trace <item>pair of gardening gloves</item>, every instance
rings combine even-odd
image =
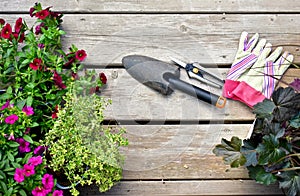
[[[242,32],[239,43],[238,50],[233,63],[227,75],[223,89],[223,96],[230,99],[237,100],[246,104],[252,108],[256,104],[263,101],[266,98],[270,98],[275,88],[276,84],[293,61],[293,55],[289,54],[289,52],[283,52],[283,47],[278,47],[272,51],[272,45],[265,40],[267,39],[259,39],[259,35],[256,33],[249,41],[247,32]]]

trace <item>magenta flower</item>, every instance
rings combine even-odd
[[[54,186],[54,181],[53,176],[49,174],[45,174],[42,179],[42,183],[44,188],[48,190],[52,190],[52,189]]]
[[[23,169],[19,168],[16,168],[14,176],[14,180],[18,182],[19,183],[23,182],[24,180],[24,173]]]
[[[17,138],[16,141],[17,142],[20,144],[19,149],[20,152],[22,153],[26,152],[30,152],[31,148],[30,150],[30,143],[26,141],[22,138]]]
[[[5,123],[9,124],[13,124],[18,120],[18,116],[15,114],[13,114],[5,118]]]
[[[22,110],[27,116],[33,115],[34,113],[33,108],[29,106],[24,106]]]
[[[4,105],[3,104],[0,110],[3,110],[10,107],[13,107],[12,103],[11,105],[9,99]]]
[[[42,162],[43,161],[41,156],[37,156],[35,157],[31,157],[28,161],[28,165],[36,166],[41,164]]]
[[[9,135],[8,140],[10,140],[14,141],[15,140],[14,133],[10,133],[10,137]]]
[[[25,164],[23,168],[24,175],[27,177],[28,177],[35,174],[34,166],[32,165]]]
[[[46,192],[45,194],[45,189],[42,187],[36,187],[36,188],[32,190],[32,195],[35,196],[46,196],[47,194]]]
[[[37,155],[42,155],[46,148],[43,146],[38,146],[38,147],[34,149],[34,154]]]
[[[63,191],[61,190],[55,190],[52,195],[53,196],[63,196]]]

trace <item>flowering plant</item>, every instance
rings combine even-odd
[[[57,118],[58,108],[63,106],[64,96],[74,82],[79,78],[78,72],[82,67],[81,61],[85,59],[87,55],[85,50],[80,50],[73,45],[69,49],[66,54],[62,48],[61,37],[66,33],[59,28],[62,22],[62,14],[51,11],[51,7],[43,9],[40,3],[36,3],[30,10],[30,16],[36,19],[33,25],[29,27],[22,18],[18,18],[13,25],[0,18],[0,108],[0,194],[11,195],[19,194],[20,195],[61,195],[64,193],[60,190],[55,190],[56,179],[48,171],[47,161],[44,155],[46,147],[40,145],[45,138],[45,136],[53,126]],[[93,87],[93,91],[97,91],[102,84],[106,83],[106,79],[105,74],[101,73],[97,83]]]

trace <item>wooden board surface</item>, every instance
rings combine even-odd
[[[97,12],[206,12],[210,13],[223,12],[253,12],[257,13],[262,12],[264,13],[269,12],[299,12],[299,1],[295,0],[277,0],[274,2],[268,0],[250,1],[246,0],[234,1],[219,0],[215,1],[197,0],[181,1],[183,0],[167,0],[169,1],[154,0],[150,1],[146,0],[91,0],[66,0],[62,1],[52,0],[39,0],[46,6],[53,6],[57,10],[72,12],[90,12],[88,13]],[[25,0],[19,1],[1,0],[0,5],[0,12],[21,12],[28,12],[29,9],[37,0]]]
[[[249,180],[209,180],[211,181],[203,180],[195,180],[191,181],[125,181],[121,182],[111,189],[111,190],[104,194],[99,193],[96,187],[93,186],[85,188],[81,193],[84,195],[94,196],[99,195],[113,195],[117,196],[122,195],[138,196],[143,195],[202,195],[200,196],[213,195],[215,196],[220,195],[229,195],[227,196],[237,195],[244,196],[249,195],[253,195],[257,196],[262,195],[283,195],[277,184],[268,186],[261,185]]]
[[[261,38],[265,38],[275,46],[282,45],[289,45],[284,48],[291,52],[295,57],[295,62],[300,63],[300,29],[295,27],[300,26],[299,14],[231,14],[227,15],[217,14],[212,15],[202,14],[66,14],[63,19],[62,27],[67,33],[63,40],[63,44],[66,51],[73,44],[87,51],[88,57],[84,63],[95,68],[100,66],[105,67],[114,64],[120,65],[122,56],[133,54],[138,54],[151,56],[168,62],[170,56],[175,56],[184,60],[194,62],[194,61],[214,67],[231,64],[236,53],[239,38],[242,31],[248,31],[251,36],[256,32],[260,33]],[[13,23],[19,17],[23,17],[30,22],[33,19],[26,15],[5,15],[1,14],[0,18],[4,18],[9,22]]]
[[[246,168],[231,169],[224,163],[221,157],[216,157],[212,151],[216,144],[220,143],[222,138],[230,139],[232,135],[236,135],[242,139],[246,138],[250,129],[251,124],[238,125],[226,124],[186,125],[188,124],[170,125],[159,124],[157,125],[120,125],[128,130],[126,136],[131,144],[121,150],[125,156],[124,173],[123,175],[125,180],[157,180],[162,179],[167,180],[190,179],[243,179],[248,178]]]
[[[63,38],[63,44],[66,50],[72,43],[88,52],[88,58],[83,62],[90,68],[98,68],[108,76],[108,84],[102,95],[113,100],[113,104],[105,111],[107,123],[111,120],[118,123],[126,128],[130,145],[122,150],[126,158],[124,167],[123,180],[105,195],[156,195],[160,194],[171,195],[282,195],[277,185],[263,186],[249,180],[246,168],[232,169],[223,164],[221,157],[216,157],[212,152],[213,147],[224,137],[228,139],[234,135],[244,138],[248,135],[250,124],[254,118],[251,109],[238,102],[229,100],[224,110],[217,109],[192,97],[177,91],[168,97],[164,97],[134,80],[121,65],[121,59],[125,56],[131,54],[138,54],[145,55],[169,62],[170,55],[189,62],[196,61],[211,68],[224,79],[228,69],[234,58],[237,49],[240,33],[245,30],[251,34],[258,32],[261,38],[265,38],[272,43],[274,47],[281,45],[295,56],[295,63],[300,63],[300,21],[300,1],[294,0],[280,0],[273,2],[268,0],[250,1],[246,0],[232,1],[218,0],[214,1],[206,0],[192,0],[188,1],[174,0],[165,1],[157,0],[66,0],[62,1],[50,0],[41,0],[43,7],[52,6],[54,10],[64,12],[62,28],[68,33]],[[31,25],[34,19],[28,16],[29,9],[37,1],[33,0],[12,1],[8,0],[0,0],[0,18],[4,18],[7,22],[14,23],[18,17],[24,18]],[[284,82],[291,82],[296,77],[300,77],[300,70],[289,69],[284,78]],[[86,187],[82,190],[81,195],[102,195],[93,187]],[[191,80],[192,83],[220,95],[222,90],[216,90]],[[181,78],[187,81],[187,77],[182,71]]]

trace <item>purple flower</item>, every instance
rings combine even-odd
[[[295,78],[293,82],[289,84],[291,85],[290,86],[296,90],[296,91],[300,91],[300,79],[299,78]]]
[[[49,174],[45,174],[42,179],[42,183],[44,188],[48,190],[51,190],[54,186],[54,181],[53,176]]]
[[[32,165],[25,164],[23,168],[24,175],[27,177],[28,177],[35,174],[34,166]]]
[[[36,188],[32,190],[32,195],[35,196],[46,196],[47,194],[46,192],[45,194],[45,189],[42,187],[36,187]]]
[[[23,182],[24,180],[24,173],[23,169],[19,168],[16,168],[14,176],[14,180],[18,182],[19,183]]]
[[[13,114],[5,118],[5,123],[9,124],[13,124],[18,120],[18,116],[15,114]]]
[[[41,49],[45,47],[45,45],[41,43],[40,43],[39,42],[38,47]]]
[[[29,106],[24,106],[22,110],[27,116],[33,115],[34,113],[33,108]]]
[[[30,152],[30,149],[31,151],[29,144],[30,146],[30,143],[26,141],[22,138],[17,138],[16,141],[17,142],[20,144],[19,149],[20,152],[22,153],[26,152]]]
[[[43,146],[38,146],[38,147],[34,149],[34,154],[37,155],[42,155],[46,148]]]
[[[56,190],[54,191],[52,196],[63,196],[63,191],[61,190]]]
[[[28,165],[36,166],[41,164],[42,162],[43,161],[41,156],[37,156],[35,157],[31,157],[28,161]]]

